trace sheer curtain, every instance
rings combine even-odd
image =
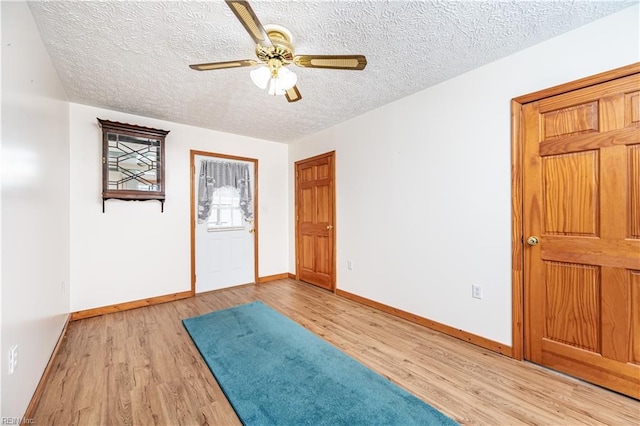
[[[201,160],[198,189],[198,223],[204,223],[208,220],[211,210],[212,196],[216,189],[227,186],[233,187],[238,190],[240,197],[240,209],[242,210],[244,218],[248,221],[253,220],[253,205],[251,187],[251,180],[249,164],[245,163],[228,161],[214,160]]]

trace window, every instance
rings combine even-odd
[[[238,189],[227,187],[218,188],[212,196],[211,212],[207,223],[209,231],[245,229],[245,222],[240,205],[240,195]]]

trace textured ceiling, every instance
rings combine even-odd
[[[527,1],[378,0],[266,1],[254,0],[250,3],[262,23],[283,25],[291,31],[296,54],[365,54],[368,60],[366,69],[361,71],[291,68],[298,76],[298,87],[304,99],[295,103],[287,103],[283,96],[273,97],[254,86],[249,77],[250,68],[229,69],[201,72],[190,70],[188,64],[255,58],[253,41],[223,0],[202,2],[115,1],[101,2],[53,1],[29,3],[47,49],[59,74],[70,101],[227,132],[282,142],[291,142],[393,101],[637,3],[633,0]]]

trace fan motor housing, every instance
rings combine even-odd
[[[294,56],[294,52],[291,44],[289,35],[284,32],[272,30],[267,32],[272,44],[271,46],[256,45],[256,54],[259,59],[264,62],[268,62],[272,59],[276,59],[285,64],[292,63]]]

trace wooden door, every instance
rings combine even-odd
[[[523,106],[523,164],[524,240],[525,357],[532,361],[575,376],[636,398],[640,398],[640,73],[544,99]],[[527,241],[533,235],[540,243]]]
[[[334,152],[295,162],[296,180],[296,271],[297,279],[331,290],[335,290],[335,254],[334,249],[335,229],[334,188]]]

